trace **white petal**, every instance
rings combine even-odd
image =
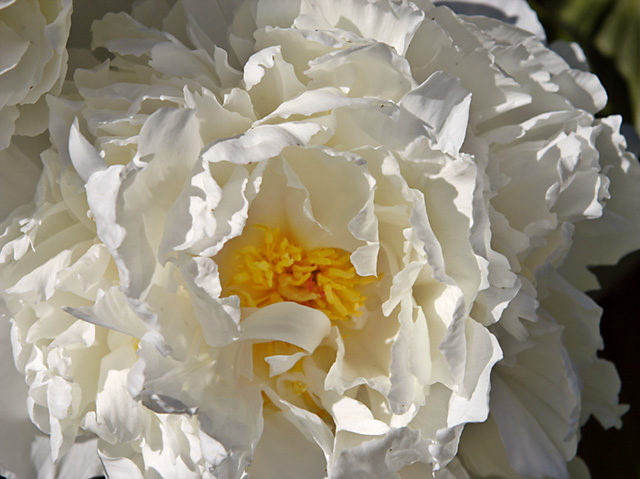
[[[404,55],[408,45],[417,28],[424,17],[424,12],[411,3],[380,2],[375,4],[362,0],[304,2],[301,14],[307,14],[316,9],[321,13],[331,26],[348,30],[355,27],[355,32],[365,38],[374,38],[378,41],[393,46],[399,55]]]
[[[0,151],[1,151],[9,147],[13,135],[15,131],[15,127],[16,121],[19,116],[19,109],[13,105],[8,107],[4,107],[0,112]]]
[[[249,129],[252,123],[252,117],[248,117],[240,113],[229,108],[228,102],[222,105],[211,91],[203,88],[201,93],[197,91],[192,91],[188,89],[184,90],[186,107],[194,109],[200,124],[200,132],[204,143],[206,144],[218,139],[236,136]]]
[[[95,149],[80,132],[77,119],[76,117],[69,133],[69,154],[73,163],[74,167],[82,179],[86,182],[94,172],[106,169],[106,164]]]
[[[502,441],[508,453],[510,462],[516,471],[526,476],[548,476],[563,479],[569,478],[566,466],[566,460],[555,446],[551,444],[534,416],[523,411],[522,407],[505,386],[500,378],[493,378],[492,382],[496,399],[492,408],[500,409],[499,422]],[[521,433],[526,430],[526,435]]]
[[[191,295],[192,305],[201,327],[205,340],[209,345],[218,346],[230,343],[234,339],[238,337],[240,333],[239,323],[240,319],[239,310],[239,302],[236,297],[220,298],[221,286],[218,277],[218,268],[214,261],[208,258],[180,256],[180,266]]]
[[[625,254],[636,248],[640,241],[640,166],[635,158],[623,149],[625,142],[619,131],[621,121],[620,117],[609,117],[597,121],[601,128],[596,137],[596,142],[600,155],[600,162],[610,181],[608,189],[611,198],[607,200],[602,217],[591,221],[582,221],[576,224],[575,241],[568,260],[563,268],[563,274],[584,291],[599,287],[593,275],[587,272],[585,265],[614,264]]]
[[[206,148],[202,153],[202,157],[205,161],[214,162],[227,161],[232,163],[243,164],[258,162],[276,156],[287,146],[299,145],[305,145],[309,143],[314,135],[322,131],[322,126],[314,123],[287,123],[280,125],[262,125],[255,128],[238,137],[216,142]]]
[[[430,348],[430,337],[424,313],[421,308],[416,307],[411,297],[405,296],[401,302],[401,307],[398,317],[400,328],[391,350],[392,354],[390,369],[391,386],[388,397],[392,411],[397,414],[402,414],[408,411],[413,404],[422,407],[427,399],[425,386],[430,384],[432,364]]]
[[[448,419],[448,425],[453,426],[470,422],[480,422],[485,420],[489,412],[489,393],[491,389],[491,372],[493,367],[503,356],[498,340],[483,326],[473,321],[467,321],[466,326],[467,356],[464,383],[465,391],[461,394],[452,395],[449,408]]]
[[[246,472],[256,479],[266,479],[272,477],[298,477],[303,470],[305,478],[314,479],[323,479],[326,475],[326,462],[321,449],[315,444],[307,440],[286,417],[282,412],[277,412],[266,417],[264,430],[255,452],[251,465]]]
[[[281,103],[298,95],[304,91],[305,87],[297,78],[292,66],[283,59],[280,46],[273,46],[261,50],[251,56],[245,65],[243,78],[245,86],[251,97],[254,106],[261,116],[271,113]]]
[[[104,466],[105,472],[110,478],[117,479],[143,479],[143,475],[139,467],[130,459],[120,455],[112,457],[109,456],[100,450],[99,455],[101,461]]]
[[[347,396],[343,396],[330,406],[336,425],[337,431],[347,431],[365,435],[381,435],[389,432],[389,426],[383,422],[375,419],[370,409],[360,402]]]
[[[443,72],[436,72],[416,88],[407,93],[400,102],[402,106],[432,127],[436,135],[436,145],[444,151],[451,154],[457,154],[465,139],[469,115],[469,110],[471,102],[471,94],[461,86],[461,80]]]
[[[38,299],[49,299],[53,294],[58,278],[58,273],[70,264],[72,251],[68,250],[64,250],[44,264],[28,274],[24,276],[12,287],[6,290],[8,294],[16,294],[30,292],[36,292]]]
[[[269,364],[269,371],[270,377],[276,376],[282,374],[287,371],[291,369],[299,360],[306,356],[306,352],[300,352],[289,355],[276,355],[265,357],[265,361]]]
[[[416,85],[410,71],[410,66],[404,58],[396,54],[389,46],[379,43],[373,43],[353,47],[327,54],[310,62],[310,68],[303,73],[312,80],[307,84],[310,89],[329,87],[337,88],[348,96],[357,98],[370,97],[384,100],[399,101],[404,94]]]
[[[129,442],[144,436],[151,414],[131,397],[127,388],[128,368],[137,360],[132,345],[125,345],[103,358],[101,362],[101,373],[99,389],[96,400],[96,415],[99,426],[103,426],[107,431],[98,430],[101,437],[114,442]]]
[[[280,408],[289,422],[295,426],[296,428],[309,442],[314,443],[320,448],[327,458],[331,453],[334,435],[325,422],[314,413],[295,406],[288,402],[281,399],[272,391],[268,389],[265,392],[274,404]]]
[[[525,0],[436,0],[433,5],[446,5],[458,14],[469,15],[484,15],[511,24],[535,34],[543,41],[546,37],[543,26],[540,23],[535,12]]]
[[[420,438],[420,434],[407,428],[398,428],[393,430],[381,438],[366,441],[355,447],[343,449],[330,465],[329,469],[330,477],[338,479],[345,479],[353,477],[365,477],[373,479],[380,479],[394,477],[394,473],[415,462],[420,461],[427,463],[431,462],[429,453],[424,440]]]
[[[242,164],[233,169],[231,174],[222,185],[218,184],[212,175],[209,163],[204,160],[197,163],[193,171],[193,175],[187,183],[167,214],[164,236],[160,248],[160,257],[164,262],[172,251],[185,251],[203,256],[213,256],[220,251],[227,241],[240,235],[243,231],[251,202],[259,191],[264,167],[259,165],[250,173]]]
[[[0,473],[9,479],[19,479],[35,477],[36,471],[27,452],[36,436],[39,432],[31,422],[27,413],[27,395],[28,389],[23,375],[16,370],[13,357],[11,353],[10,330],[11,325],[4,310],[0,319],[0,381],[3,386],[3,406],[0,410]],[[4,309],[4,305],[0,303],[0,307]]]
[[[241,324],[242,328],[241,340],[272,341],[284,341],[297,346],[310,353],[314,351],[331,330],[331,324],[326,315],[320,311],[290,302],[280,302],[257,310],[243,320]]]
[[[17,35],[13,28],[10,28],[5,22],[0,22],[0,42],[2,43],[5,53],[0,61],[0,75],[17,66],[20,60],[28,48],[29,42]]]
[[[138,22],[134,20],[125,13],[121,12],[116,14],[112,13],[107,14],[104,18],[96,22],[92,27],[93,36],[92,47],[104,46],[113,53],[128,54],[139,56],[150,51],[152,47],[160,43],[167,41],[167,36],[161,33],[156,30],[148,29]]]
[[[139,319],[129,307],[125,297],[119,289],[115,287],[105,292],[99,291],[95,304],[90,307],[81,307],[77,308],[69,307],[62,308],[67,312],[78,318],[96,325],[101,326],[121,332],[137,338],[142,338],[147,331]]]
[[[335,361],[327,374],[325,385],[326,389],[333,390],[342,395],[347,390],[358,385],[365,384],[387,396],[390,388],[389,363],[391,346],[398,329],[398,323],[392,319],[372,315],[362,328],[350,331],[344,338],[340,337],[336,338],[338,348]]]
[[[97,447],[97,439],[87,439],[76,442],[65,455],[56,464],[52,461],[50,453],[49,442],[45,437],[38,437],[31,447],[31,456],[38,469],[37,479],[86,479],[90,477],[98,476],[104,473],[98,454]]]
[[[148,287],[156,267],[154,251],[158,246],[164,224],[158,221],[156,216],[161,210],[163,215],[177,196],[189,171],[196,160],[201,144],[197,125],[192,112],[185,110],[161,109],[151,115],[145,123],[140,134],[138,154],[147,161],[139,171],[130,166],[125,170],[119,164],[94,173],[87,183],[87,195],[89,204],[96,220],[98,234],[118,265],[122,286],[129,296],[138,299]],[[151,199],[149,194],[151,188],[163,190],[162,201]]]
[[[346,97],[341,91],[333,87],[325,87],[312,90],[306,90],[296,97],[288,100],[279,105],[274,111],[257,122],[259,124],[266,122],[275,118],[282,118],[287,119],[294,115],[310,116],[322,112],[327,112],[340,107],[367,103],[376,101],[372,99],[356,98]]]

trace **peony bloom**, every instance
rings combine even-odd
[[[49,92],[60,93],[67,67],[67,52],[65,45],[69,34],[72,0],[52,0],[45,2],[34,0],[1,0],[0,5],[0,187],[3,193],[0,209],[0,220],[5,220],[11,211],[32,198],[40,171],[38,157],[40,152],[47,147],[46,138],[32,138],[46,131],[48,114],[45,96]]]
[[[3,0],[0,4],[0,35],[3,53],[0,68],[0,149],[6,148],[13,134],[32,136],[43,132],[47,125],[47,109],[44,96],[47,92],[59,93],[66,71],[67,53],[65,46],[69,33],[72,4],[71,0],[54,0],[44,3],[33,0]]]
[[[531,10],[478,2],[513,23],[462,13],[460,2],[435,6],[427,1],[249,0],[237,3],[142,0],[129,12],[109,13],[93,24],[92,47],[109,51],[107,61],[76,70],[64,94],[47,96],[50,147],[41,154],[43,169],[33,202],[15,210],[0,229],[0,285],[15,363],[27,390],[11,376],[11,401],[26,403],[29,420],[39,429],[30,452],[40,477],[86,478],[104,471],[111,478],[358,478],[580,477],[585,466],[574,459],[581,425],[593,414],[606,426],[617,426],[625,409],[617,404],[619,382],[612,364],[597,358],[599,309],[582,292],[595,286],[586,265],[611,263],[638,246],[640,231],[640,167],[625,147],[618,118],[593,119],[607,97],[595,76],[572,67],[543,43],[542,32]],[[29,466],[0,455],[1,473],[30,478]],[[3,424],[16,424],[18,417],[2,417]]]

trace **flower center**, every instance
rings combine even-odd
[[[362,277],[357,274],[346,251],[334,248],[320,248],[307,252],[290,241],[286,236],[282,236],[278,228],[273,230],[263,225],[256,225],[264,234],[264,242],[258,246],[249,246],[241,249],[236,253],[237,271],[226,289],[229,294],[237,294],[240,298],[242,306],[253,307],[262,307],[279,302],[290,301],[320,310],[332,320],[346,320],[354,316],[360,316],[366,297],[360,292],[359,287],[377,280],[375,277]]]

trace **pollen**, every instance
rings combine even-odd
[[[272,229],[263,225],[255,225],[264,233],[264,239],[261,245],[244,247],[238,251],[235,258],[237,270],[230,283],[226,288],[228,294],[238,294],[242,306],[251,307],[264,307],[278,302],[291,301],[323,311],[331,320],[339,321],[362,315],[366,298],[359,289],[364,285],[378,280],[373,276],[363,277],[358,275],[350,260],[349,253],[338,248],[322,248],[306,251],[281,234],[278,228]]]

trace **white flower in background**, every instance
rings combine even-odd
[[[0,209],[0,221],[4,221],[14,209],[32,200],[41,170],[40,153],[50,146],[47,133],[49,110],[46,101],[46,94],[59,94],[62,90],[69,63],[72,71],[79,65],[92,65],[98,61],[90,54],[90,28],[92,21],[102,17],[109,11],[120,11],[131,6],[132,0],[44,0],[0,0],[0,189],[3,193]],[[73,29],[70,23],[73,9]]]
[[[0,4],[0,42],[2,49],[0,60],[0,150],[8,147],[12,134],[33,136],[43,132],[46,128],[48,115],[44,95],[50,92],[59,94],[66,71],[67,52],[65,47],[70,30],[72,4],[72,0],[53,0],[46,2],[40,2],[36,0],[3,0]]]
[[[42,2],[35,0],[1,0],[0,5],[0,188],[3,193],[0,209],[0,220],[5,220],[12,210],[32,198],[40,171],[38,155],[47,145],[45,138],[32,138],[44,132],[47,128],[48,110],[45,100],[46,93],[59,93],[67,70],[67,51],[65,47],[69,33],[71,21],[72,0],[53,0]],[[14,135],[21,135],[13,141]]]
[[[624,408],[617,405],[618,380],[612,365],[597,358],[599,312],[582,291],[591,286],[586,264],[614,262],[638,244],[640,197],[637,160],[625,152],[617,118],[594,120],[606,97],[596,77],[570,67],[526,29],[537,28],[530,11],[491,3],[517,26],[478,16],[461,16],[428,2],[255,0],[236,5],[182,0],[177,2],[137,1],[131,13],[108,14],[93,26],[93,46],[106,48],[112,57],[95,68],[75,71],[69,94],[48,99],[51,148],[42,154],[43,169],[33,208],[19,208],[2,226],[0,272],[16,365],[26,378],[29,418],[50,440],[44,453],[40,437],[31,456],[58,462],[58,477],[84,478],[98,457],[109,478],[232,478],[249,477],[367,478],[568,477],[582,424],[592,413],[606,426],[617,425]],[[73,454],[88,458],[83,470],[68,465]],[[0,455],[3,473],[24,471]],[[591,255],[589,248],[605,240],[608,248]]]

